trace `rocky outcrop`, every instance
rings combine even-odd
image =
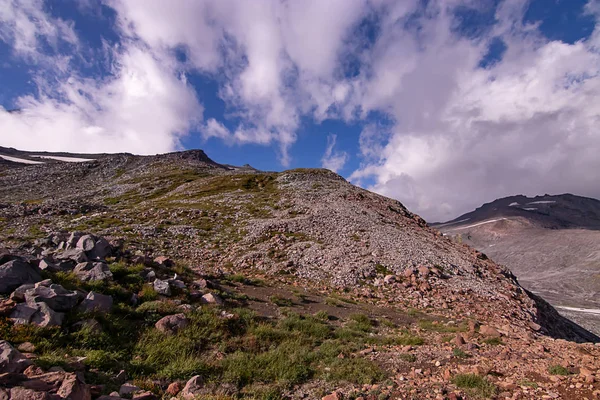
[[[83,312],[91,312],[93,311],[106,313],[111,311],[113,303],[113,296],[105,295],[93,292],[89,292],[85,299],[80,303],[79,310]]]
[[[64,289],[61,285],[56,284],[52,284],[47,287],[45,286],[39,286],[27,290],[24,296],[27,303],[30,307],[36,307],[38,303],[46,303],[52,310],[62,312],[69,311],[77,305],[81,299],[80,293]]]
[[[112,279],[112,274],[107,264],[103,262],[84,262],[77,265],[73,271],[73,272],[80,280],[85,281],[99,281]]]
[[[24,371],[32,362],[24,356],[8,342],[4,340],[0,340],[0,373],[20,373]]]

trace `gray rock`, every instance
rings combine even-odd
[[[122,385],[121,386],[119,390],[119,395],[122,396],[126,396],[131,395],[136,392],[141,391],[141,389],[131,383],[126,383]]]
[[[46,392],[42,392],[29,389],[22,387],[15,387],[10,390],[10,400],[49,400],[51,399],[50,395]]]
[[[186,400],[193,399],[201,393],[203,387],[204,381],[202,377],[197,375],[189,379],[184,388],[180,393],[180,397]]]
[[[176,333],[180,330],[183,329],[189,325],[189,321],[187,317],[183,314],[176,314],[172,315],[169,315],[162,318],[155,324],[156,329],[163,333],[172,334]]]
[[[151,270],[146,274],[145,279],[147,280],[145,281],[152,282],[156,279],[156,275],[155,271]]]
[[[395,282],[396,280],[396,279],[395,275],[386,275],[384,278],[384,283],[387,284],[391,284]]]
[[[36,288],[41,286],[45,287],[49,287],[52,283],[52,280],[50,279],[45,279],[39,282],[35,283],[34,287]]]
[[[72,249],[76,248],[76,246],[79,240],[86,233],[76,231],[72,232],[70,236],[67,240],[65,246],[66,249]]]
[[[103,260],[107,258],[112,252],[112,248],[107,240],[101,237],[96,240],[92,249],[87,252],[88,257],[93,260]]]
[[[82,249],[72,248],[59,253],[55,254],[55,258],[59,260],[72,260],[78,263],[82,263],[88,261],[88,258],[86,254]]]
[[[25,293],[26,291],[34,288],[36,284],[25,284],[20,286],[10,295],[10,299],[14,300],[16,302],[24,302],[25,300]]]
[[[78,278],[83,281],[96,281],[112,279],[112,274],[107,264],[102,262],[85,262],[77,265],[73,271]]]
[[[93,292],[89,292],[85,299],[82,302],[79,307],[79,310],[83,312],[90,312],[94,311],[101,312],[109,312],[112,308],[113,302],[113,298],[109,295],[105,295]]]
[[[91,400],[91,394],[89,386],[85,384],[85,382],[82,374],[78,373],[72,373],[67,375],[62,384],[56,393],[62,398],[72,400]]]
[[[154,290],[158,293],[166,296],[170,296],[171,292],[170,287],[168,282],[160,280],[161,279],[155,279],[153,283]]]
[[[34,307],[38,303],[46,303],[53,311],[68,311],[75,307],[80,302],[80,296],[78,292],[67,290],[60,285],[56,284],[52,284],[49,286],[38,286],[33,289],[30,289],[25,292],[25,300],[30,307]]]
[[[34,324],[42,327],[55,326],[61,326],[65,315],[62,313],[56,312],[49,307],[46,303],[37,303],[35,304],[18,304],[10,315],[10,319],[16,324]]]
[[[181,289],[185,289],[186,287],[185,283],[183,281],[176,279],[169,279],[168,282],[170,286],[175,287]]]
[[[218,296],[214,294],[210,293],[209,293],[202,296],[201,300],[203,303],[210,304],[223,305],[224,303],[222,299]]]
[[[77,242],[76,247],[77,248],[87,252],[91,251],[94,247],[95,245],[96,239],[94,236],[87,234],[89,235],[85,235],[81,236]]]
[[[24,371],[32,362],[24,356],[17,350],[8,342],[4,340],[0,340],[0,373],[20,373]]]
[[[46,258],[45,258],[40,261],[39,265],[39,269],[44,270],[42,271],[57,272],[61,272],[62,270],[59,265],[59,264],[54,263],[48,259]]]
[[[21,260],[12,260],[0,266],[0,294],[6,294],[11,292],[24,284],[32,284],[41,281],[42,278],[37,270],[28,263]]]
[[[61,326],[64,318],[64,314],[53,310],[45,303],[36,303],[37,311],[32,317],[30,323],[37,325],[41,327]]]

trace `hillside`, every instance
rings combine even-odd
[[[355,187],[331,171],[303,169],[272,173],[218,164],[198,150],[144,157],[131,155],[57,155],[42,164],[25,163],[39,153],[0,151],[0,155],[16,158],[0,169],[0,274],[32,286],[3,288],[2,308],[3,354],[17,362],[0,361],[0,367],[14,366],[2,383],[13,397],[54,395],[82,399],[104,396],[145,399],[177,395],[181,398],[364,398],[553,398],[580,399],[600,394],[600,347],[590,344],[599,338],[559,315],[548,303],[523,289],[509,270],[494,263],[481,253],[440,234],[398,202]],[[65,395],[80,390],[81,397]],[[57,365],[65,370],[56,378]],[[88,309],[98,302],[104,308]]]
[[[496,200],[446,223],[436,225],[441,231],[478,249],[499,263],[508,267],[517,275],[521,284],[528,289],[538,294],[558,308],[560,312],[596,333],[600,333],[600,233],[600,201],[569,194],[552,196],[548,195],[529,198],[522,196],[514,196]]]

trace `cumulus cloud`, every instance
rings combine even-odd
[[[336,173],[344,167],[349,158],[347,152],[335,150],[337,135],[333,134],[329,134],[327,138],[327,144],[326,149],[321,159],[321,166],[332,171]]]
[[[529,0],[480,1],[470,0],[372,0],[290,1],[184,0],[173,2],[158,0],[104,0],[116,13],[114,30],[120,35],[119,43],[105,44],[103,62],[111,66],[106,76],[90,77],[76,69],[74,59],[82,59],[85,51],[72,22],[50,16],[42,0],[0,0],[0,39],[12,47],[14,56],[28,61],[34,70],[38,93],[15,99],[21,113],[8,113],[0,108],[0,130],[3,144],[23,148],[42,148],[51,150],[159,152],[178,149],[182,136],[194,129],[206,140],[221,140],[233,146],[254,143],[276,147],[281,165],[287,166],[302,121],[306,119],[319,123],[330,118],[363,125],[357,145],[360,165],[349,177],[352,181],[399,200],[429,220],[446,220],[494,198],[517,193],[571,192],[600,198],[600,142],[597,128],[600,117],[600,24],[588,38],[573,44],[549,40],[540,33],[538,23],[523,22]],[[216,82],[229,120],[202,119],[202,106],[187,78],[191,73]],[[476,35],[462,32],[459,10],[492,11],[495,23],[480,27]],[[347,153],[335,149],[337,136],[330,134],[321,165],[339,172],[350,158]],[[599,18],[598,0],[590,0],[584,12]],[[489,54],[491,44],[501,42],[506,50],[501,54]]]

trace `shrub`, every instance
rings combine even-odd
[[[503,344],[501,338],[497,337],[491,337],[493,338],[488,338],[483,340],[484,343],[494,346]]]
[[[548,373],[552,375],[560,375],[565,376],[570,374],[569,370],[566,368],[560,365],[552,365],[548,367]]]
[[[277,295],[273,295],[268,298],[271,302],[279,307],[290,307],[294,304],[293,303],[290,299]]]
[[[362,358],[336,358],[328,364],[327,368],[323,373],[323,375],[326,380],[341,381],[345,381],[356,384],[371,384],[384,379],[385,375],[383,371],[378,366],[368,359]]]
[[[491,383],[484,378],[478,375],[474,374],[458,374],[452,379],[452,383],[458,387],[464,390],[470,395],[474,397],[478,397],[489,398],[495,395],[497,391],[496,386]]]

